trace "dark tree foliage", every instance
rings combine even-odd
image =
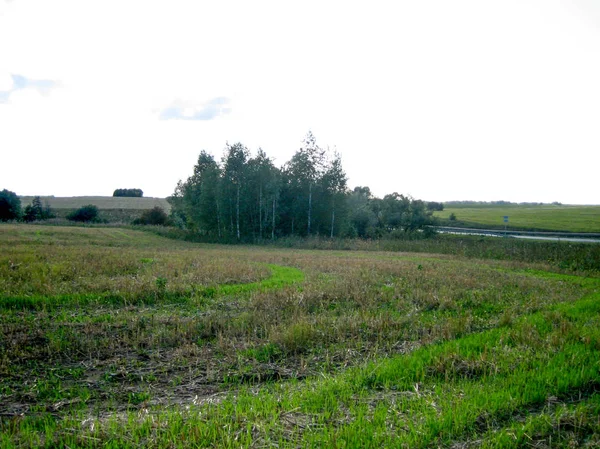
[[[113,197],[143,197],[143,191],[140,189],[116,189],[113,193]]]
[[[184,198],[185,192],[187,188],[187,183],[185,183],[180,179],[177,184],[173,194],[167,198],[167,200],[171,206],[171,210],[170,217],[172,224],[180,228],[185,228],[188,224],[187,216],[186,211],[186,202]]]
[[[86,205],[70,213],[67,217],[68,220],[82,222],[94,222],[98,221],[98,214],[99,216],[98,208],[94,205]]]
[[[340,235],[341,227],[347,216],[346,200],[347,182],[347,177],[342,167],[341,156],[336,152],[333,159],[325,169],[320,181],[321,192],[320,211],[319,221],[325,225],[325,231],[328,228],[330,239],[336,235]],[[329,223],[329,216],[331,219]]]
[[[288,202],[287,215],[284,219],[284,227],[290,230],[290,234],[309,235],[319,232],[322,224],[315,215],[322,204],[319,197],[321,193],[321,183],[323,174],[326,169],[325,160],[325,151],[319,147],[313,134],[309,132],[305,138],[302,146],[283,167],[284,182],[283,191]]]
[[[23,217],[24,221],[30,222],[49,219],[55,217],[55,216],[48,203],[43,207],[41,199],[38,195],[32,200],[32,204],[25,207]]]
[[[247,169],[247,193],[248,205],[247,210],[249,221],[250,231],[254,239],[274,238],[278,221],[277,205],[279,190],[279,171],[263,150],[259,149],[256,156],[248,160]]]
[[[304,236],[378,238],[388,235],[400,237],[409,234],[425,235],[426,226],[432,223],[432,211],[425,202],[394,193],[381,199],[374,197],[368,187],[358,187],[349,192],[340,154],[321,149],[313,134],[309,132],[299,150],[281,168],[277,168],[263,150],[259,149],[253,158],[243,143],[227,144],[220,164],[206,151],[201,152],[193,173],[186,181],[179,181],[173,195],[167,199],[171,205],[171,222],[206,236],[231,241],[254,241],[289,236]]]
[[[437,202],[431,201],[427,203],[427,210],[432,211],[443,211],[444,209],[444,204],[440,202]]]
[[[347,207],[350,212],[347,233],[349,237],[372,238],[377,237],[379,233],[378,229],[379,221],[379,200],[372,197],[369,187],[355,187],[353,191],[347,196]]]
[[[21,202],[18,196],[13,192],[5,189],[0,192],[0,221],[5,222],[11,220],[17,220],[21,218],[22,213],[21,206]]]
[[[160,225],[164,226],[169,224],[169,218],[163,209],[159,206],[155,206],[154,208],[144,211],[141,216],[133,221],[133,224],[138,225]]]
[[[230,226],[230,233],[235,235],[236,239],[240,241],[242,232],[247,233],[248,225],[247,206],[248,208],[248,191],[247,184],[249,151],[242,143],[237,143],[232,145],[227,144],[225,152],[222,159],[223,167],[223,171],[221,183],[222,189],[222,198],[227,200],[223,206],[227,214],[227,219]]]

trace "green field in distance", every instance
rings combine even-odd
[[[531,206],[527,205],[508,205],[504,206],[480,206],[458,207],[447,207],[441,212],[436,212],[435,216],[446,220],[453,212],[456,217],[457,225],[466,226],[470,224],[494,227],[504,227],[503,217],[508,215],[509,219],[507,224],[508,228],[539,230],[579,232],[600,232],[600,206],[546,205]]]

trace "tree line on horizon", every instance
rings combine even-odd
[[[137,188],[120,188],[113,191],[113,197],[143,197],[143,192],[141,189]]]
[[[201,234],[219,239],[247,241],[289,236],[309,236],[378,238],[388,235],[404,235],[420,231],[433,222],[432,211],[443,209],[443,203],[429,203],[393,192],[381,198],[375,197],[368,187],[359,187],[349,190],[346,176],[339,153],[326,151],[318,145],[313,134],[309,132],[300,147],[288,162],[279,169],[261,148],[254,157],[242,143],[227,144],[220,162],[205,150],[201,152],[192,174],[186,181],[179,181],[173,194],[167,198],[172,207],[171,218],[176,225]]]

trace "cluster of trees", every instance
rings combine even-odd
[[[113,193],[113,197],[143,197],[143,191],[140,189],[116,189]]]
[[[222,158],[219,162],[209,153],[202,151],[192,174],[185,182],[179,181],[173,195],[168,199],[172,207],[172,219],[175,223],[205,235],[227,239],[252,240],[292,235],[305,236],[313,235],[374,238],[390,233],[405,233],[419,230],[431,222],[431,212],[424,202],[394,193],[381,199],[373,197],[368,187],[357,187],[352,192],[348,190],[346,177],[339,153],[331,153],[319,147],[313,134],[309,132],[299,150],[279,169],[261,148],[254,157],[242,143],[227,144]]]
[[[32,204],[26,206],[24,210],[23,219],[27,222],[56,218],[47,201],[45,205],[42,205],[41,197],[37,196],[32,200]]]
[[[425,226],[433,224],[432,212],[423,201],[414,199],[394,192],[381,198],[374,197],[368,187],[356,187],[347,196],[348,205],[351,212],[349,216],[350,226],[348,236],[366,238],[380,238],[388,234],[394,236],[424,230],[426,235],[433,231]]]
[[[431,202],[427,202],[427,209],[431,211],[443,211],[444,209],[444,204],[440,202],[436,202],[430,201]]]
[[[29,222],[54,218],[55,216],[48,203],[42,206],[42,199],[38,196],[34,197],[31,204],[22,209],[21,200],[14,192],[5,189],[0,192],[0,221],[21,220]]]

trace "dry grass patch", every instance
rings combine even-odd
[[[567,345],[573,333],[564,317],[550,314],[542,318],[556,331],[543,334],[534,325],[513,327],[524,316],[579,299],[585,285],[550,276],[542,277],[523,270],[534,265],[466,260],[450,256],[380,253],[309,251],[193,244],[173,241],[131,230],[5,226],[0,236],[0,298],[66,294],[66,301],[33,309],[0,307],[0,413],[2,430],[7,429],[23,416],[32,422],[32,436],[47,424],[52,428],[72,416],[123,416],[143,410],[182,423],[172,434],[182,435],[184,415],[170,406],[192,405],[227,392],[251,402],[253,397],[282,388],[301,389],[314,378],[333,379],[372,360],[375,364],[439,343],[502,327],[506,344],[543,349]],[[371,419],[389,421],[395,430],[407,425],[364,397],[340,405],[334,379],[330,388],[300,412],[287,410],[287,425],[275,412],[286,405],[287,393],[278,398],[277,406],[267,402],[253,405],[252,415],[239,416],[249,427],[248,432],[228,420],[229,434],[221,416],[236,416],[237,404],[222,400],[201,419],[219,421],[219,429],[193,425],[205,446],[238,433],[238,440],[226,440],[236,447],[281,441],[296,442],[303,433],[363,423]],[[495,376],[499,371],[492,351],[478,358],[450,351],[436,359],[422,371],[437,382],[451,380],[470,382]],[[123,430],[117,421],[87,435],[104,442]],[[136,444],[146,443],[160,428],[139,424]],[[108,292],[120,301],[110,302],[74,301],[78,297]],[[505,352],[506,366],[518,367],[529,354],[522,350],[513,358]],[[413,400],[423,404],[435,391],[415,392]],[[126,301],[136,295],[153,299],[146,302]],[[294,267],[305,273],[302,282],[297,271],[286,271],[281,267]],[[392,413],[400,402],[399,395],[388,408]],[[180,292],[176,302],[168,295]],[[589,345],[597,344],[593,332]]]

